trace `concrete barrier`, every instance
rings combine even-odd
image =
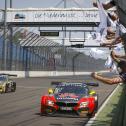
[[[75,72],[67,71],[69,72],[65,71],[0,71],[0,73],[13,74],[17,74],[17,77],[21,78],[28,77],[41,77],[56,76],[65,76],[80,75],[89,75],[92,73],[90,72]],[[109,72],[107,71],[99,71],[102,72]]]

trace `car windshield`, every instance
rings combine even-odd
[[[81,86],[76,86],[72,85],[74,86],[58,86],[56,87],[54,92],[55,94],[64,93],[71,93],[78,94],[82,94],[85,95],[83,94],[87,95],[88,93],[88,88]]]
[[[4,76],[0,76],[0,81],[6,81],[8,79]]]

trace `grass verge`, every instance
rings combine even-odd
[[[118,86],[117,90],[116,90],[107,103],[100,113],[98,114],[92,125],[93,126],[112,126],[113,122],[114,121],[117,119],[112,119],[117,117],[115,115],[119,116],[118,113],[119,110],[121,106],[120,105],[120,97],[121,99],[123,92],[122,94],[123,90],[123,86]]]

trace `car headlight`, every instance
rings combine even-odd
[[[95,99],[96,102],[98,99],[98,97],[97,96],[94,97]]]
[[[5,86],[1,85],[0,88],[3,88]]]
[[[80,105],[80,107],[87,107],[89,102],[81,102]]]
[[[50,100],[47,100],[47,104],[50,105],[54,105],[54,102]]]

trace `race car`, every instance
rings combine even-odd
[[[6,74],[0,74],[0,93],[14,92],[16,91],[16,82],[15,82],[8,77],[12,76],[16,76],[18,75]]]
[[[76,115],[83,117],[87,116],[88,117],[93,117],[97,111],[98,107],[98,96],[94,90],[90,90],[89,88],[89,84],[91,86],[97,86],[100,84],[96,83],[84,83],[60,82],[53,82],[52,84],[56,86],[53,88],[48,89],[48,94],[46,95],[41,96],[41,109],[40,111],[41,115],[54,115],[55,113],[60,111],[60,113],[64,111],[69,112],[71,111],[76,113]]]

